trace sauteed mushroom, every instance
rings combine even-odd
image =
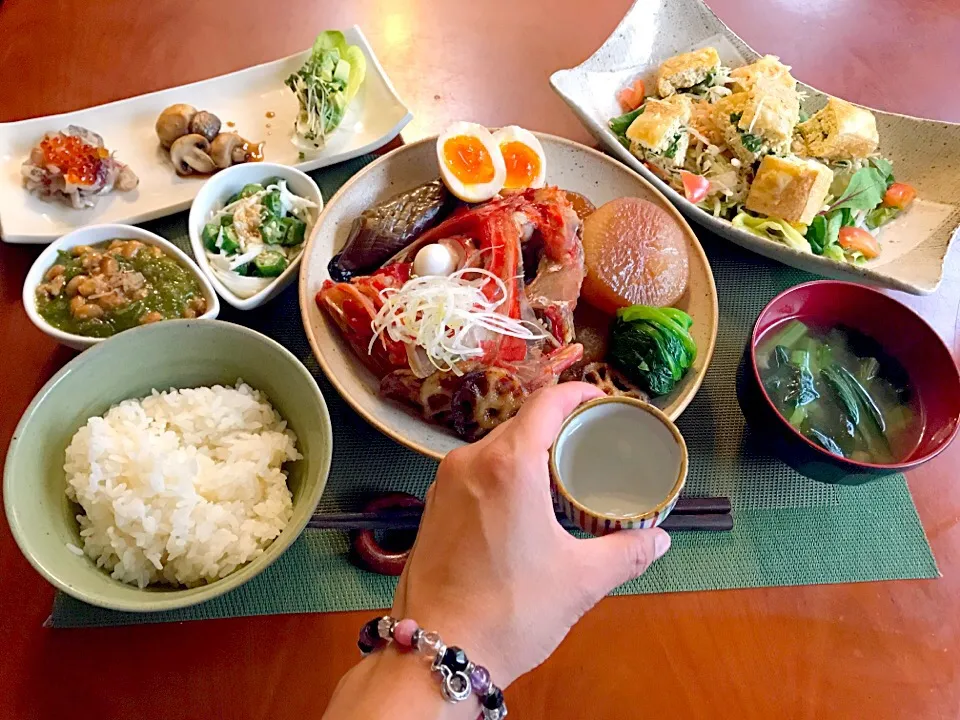
[[[210,155],[217,167],[223,169],[233,164],[244,163],[249,159],[249,143],[236,133],[232,132],[221,133],[212,141]]]
[[[217,168],[209,154],[211,148],[210,144],[204,136],[197,134],[188,134],[177,139],[170,148],[170,156],[177,173],[182,176],[190,175],[195,172],[202,173],[211,173]]]
[[[190,121],[189,126],[189,132],[202,135],[212,143],[220,131],[221,125],[220,119],[215,115],[207,111],[200,111],[195,114]]]
[[[191,121],[197,113],[196,108],[187,104],[179,103],[167,107],[158,117],[155,125],[155,129],[162,146],[169,149],[178,138],[188,134]]]

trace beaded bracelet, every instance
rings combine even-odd
[[[436,632],[428,632],[421,629],[414,620],[408,619],[397,620],[389,615],[369,620],[361,630],[357,645],[364,656],[393,642],[401,647],[411,649],[432,661],[431,670],[441,675],[441,692],[445,700],[455,703],[468,699],[473,691],[480,700],[483,720],[500,720],[508,715],[502,690],[493,684],[488,669],[469,661],[461,648],[453,646],[447,647]]]

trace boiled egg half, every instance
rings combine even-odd
[[[452,194],[465,202],[476,203],[489,200],[496,196],[504,186],[507,174],[504,158],[492,134],[484,127],[475,123],[455,122],[437,140],[437,154],[442,179]]]
[[[518,126],[507,126],[494,133],[493,137],[504,159],[506,174],[504,189],[541,188],[545,183],[546,160],[542,147],[538,139],[529,131]]]

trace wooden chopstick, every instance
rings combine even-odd
[[[307,527],[313,529],[330,529],[343,531],[374,530],[410,531],[419,528],[422,511],[419,507],[371,512],[324,513],[315,515],[307,522]],[[667,531],[730,531],[734,525],[729,497],[712,498],[681,498],[670,515],[660,526]],[[566,529],[575,528],[565,517],[558,515],[558,519]]]

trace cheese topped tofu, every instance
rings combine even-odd
[[[687,89],[704,81],[710,73],[716,73],[720,66],[720,60],[717,50],[711,46],[694,51],[680,54],[670,58],[662,63],[658,71],[656,81],[657,92],[663,97],[667,97],[680,90]]]
[[[799,99],[795,91],[775,86],[764,89],[761,85],[756,85],[748,91],[743,113],[738,123],[739,130],[762,136],[773,147],[788,145],[792,137],[794,128],[799,120]]]
[[[766,55],[751,64],[733,69],[730,73],[730,79],[733,84],[733,92],[746,92],[759,85],[768,91],[772,86],[795,91],[796,81],[790,74],[790,66],[783,65],[776,56]]]
[[[768,155],[763,158],[750,189],[745,205],[747,209],[759,214],[779,218],[792,223],[810,224],[823,206],[833,179],[833,172],[824,165],[814,160],[791,157],[784,158]]]
[[[784,87],[760,83],[752,86],[750,90],[729,95],[716,103],[717,123],[723,131],[725,144],[744,162],[751,163],[769,153],[785,155],[789,153],[793,132],[799,118],[799,99],[795,91]]]
[[[879,138],[874,115],[868,110],[856,106],[838,98],[830,97],[826,106],[796,128],[802,142],[804,154],[827,159],[851,159],[864,158],[876,152],[879,142]]]
[[[677,134],[681,133],[686,134],[686,127],[689,123],[691,114],[690,102],[688,98],[676,95],[664,100],[650,99],[644,104],[642,113],[636,117],[626,131],[627,138],[633,143],[637,143],[645,149],[660,154],[667,150]]]

